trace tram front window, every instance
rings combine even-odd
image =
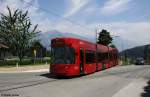
[[[66,46],[62,47],[56,47],[52,48],[52,64],[74,64],[75,62],[75,52],[73,48]]]

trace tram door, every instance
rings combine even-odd
[[[80,52],[80,74],[84,74],[84,51],[81,47]]]

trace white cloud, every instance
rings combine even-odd
[[[149,39],[150,33],[150,22],[119,22],[105,23],[101,23],[89,24],[82,22],[80,22],[80,24],[88,26],[91,30],[85,28],[72,23],[64,20],[57,21],[56,23],[52,22],[54,23],[51,22],[51,18],[48,18],[46,13],[38,9],[39,5],[39,2],[36,0],[29,0],[25,1],[28,2],[32,3],[32,4],[37,7],[30,6],[28,4],[24,3],[19,0],[1,0],[0,3],[0,12],[3,13],[7,13],[6,6],[9,5],[12,10],[19,9],[17,8],[24,10],[29,10],[29,14],[33,23],[35,24],[39,24],[39,28],[42,32],[46,32],[51,30],[55,30],[55,29],[60,31],[65,32],[77,34],[91,39],[95,39],[95,32],[94,28],[99,27],[101,31],[101,29],[106,29],[111,32],[112,35],[115,35],[113,34],[120,36],[120,39],[123,40],[124,43],[126,47],[123,48],[129,48],[137,45],[141,45],[150,43],[150,37]],[[118,10],[122,10],[120,8],[124,7],[128,4],[130,0],[109,0],[105,5],[105,7],[103,7],[106,11],[111,13],[118,9]],[[80,10],[82,4],[82,6],[83,6],[88,3],[82,3],[79,6],[80,2],[89,2],[85,0],[82,1],[78,0],[79,1],[73,0],[72,1],[74,5],[73,9],[70,10],[73,10],[74,8],[74,11],[70,11],[66,16],[70,16],[74,14],[78,11]],[[119,1],[118,2],[120,3],[113,3],[115,2]],[[92,11],[92,9],[87,10],[90,11]],[[120,41],[119,39],[118,41]],[[129,45],[130,44],[132,45]]]
[[[95,38],[95,32],[94,28],[99,27],[99,31],[102,31],[100,30],[105,29],[111,32],[111,35],[119,36],[120,37],[116,37],[114,42],[118,47],[121,51],[122,49],[122,44],[124,45],[123,49],[128,48],[134,47],[135,46],[149,44],[150,42],[150,37],[149,39],[150,33],[150,22],[120,22],[104,23],[87,24],[86,24],[89,28],[87,31],[86,29],[76,25],[69,22],[63,21],[62,21],[55,25],[56,26],[55,29],[59,30],[59,31],[77,34],[84,37],[94,40]],[[84,22],[83,24],[85,24]],[[90,29],[92,30],[89,30]]]
[[[65,15],[64,16],[64,17],[68,17],[71,16],[77,12],[89,2],[89,0],[67,0],[71,3],[68,4],[70,4],[70,8],[69,9],[68,7],[69,11],[67,11]]]
[[[39,9],[40,6],[38,0],[1,0],[0,3],[0,12],[6,14],[8,13],[8,11],[6,7],[9,6],[12,11],[16,10],[17,9],[23,10],[24,11],[28,10],[29,12],[29,17],[30,17],[33,24],[38,24],[38,26],[39,24],[38,29],[43,32],[49,31],[52,24],[50,19],[48,18],[46,13],[40,10]]]
[[[130,48],[135,46],[140,45],[150,44],[150,37],[149,39],[150,33],[150,22],[113,22],[111,23],[100,23],[92,24],[91,27],[98,26],[99,24],[99,28],[100,30],[102,29],[106,29],[111,32],[111,35],[115,35],[120,37],[119,38],[115,38],[115,39],[117,42],[117,44],[121,50],[120,44],[123,43],[124,45],[124,49],[126,48]]]
[[[97,12],[98,8],[95,6],[88,6],[84,11],[86,15],[96,14],[94,13]]]
[[[116,14],[124,11],[128,9],[129,8],[128,4],[129,4],[131,0],[108,0],[101,9],[101,13],[104,14]]]
[[[68,32],[66,33],[71,33],[86,37],[90,37],[88,36],[91,35],[91,32],[90,34],[91,30],[82,26],[78,25],[75,24],[68,21],[62,20],[57,23],[55,25],[54,29],[58,30],[65,33]],[[85,25],[85,23],[82,23],[80,22],[81,25]]]

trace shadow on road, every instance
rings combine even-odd
[[[141,97],[150,97],[150,81],[148,81],[147,86],[144,87],[144,93],[141,94]]]
[[[7,86],[6,84],[6,87],[2,88],[0,88],[0,94],[2,92],[11,91],[9,90],[19,89],[27,87],[33,87],[31,86],[41,85],[47,83],[53,82],[61,80],[69,79],[78,78],[77,76],[73,77],[58,77],[53,75],[49,73],[45,73],[41,74],[39,75],[39,74],[35,76],[40,76],[47,78],[48,79],[36,79],[27,81],[23,82],[25,81],[21,82],[20,82],[16,84],[8,86],[10,85]],[[80,75],[79,77],[81,77]]]
[[[39,75],[47,78],[58,79],[68,79],[79,78],[83,76],[74,76],[70,77],[60,76],[56,76],[49,73],[47,73]]]

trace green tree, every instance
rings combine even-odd
[[[113,44],[110,44],[110,47],[115,48],[117,47]]]
[[[124,51],[124,61],[127,62],[128,55],[127,50],[128,52],[128,49]]]
[[[22,12],[22,11],[18,9],[13,12],[11,11],[9,7],[7,7],[8,11],[8,14],[1,14],[0,23],[0,38],[3,43],[7,44],[12,52],[16,52],[18,57],[19,57],[20,63],[21,63],[23,58],[25,54],[27,49],[29,48],[31,43],[35,40],[38,35],[39,31],[37,31],[37,26],[39,25],[32,26],[32,24],[30,18],[28,16],[28,11],[24,12]]]
[[[150,45],[146,45],[144,49],[144,58],[147,63],[150,63]]]
[[[111,42],[112,44],[112,40],[113,40],[111,36],[110,37],[110,32],[108,32],[108,31],[103,29],[99,34],[98,41],[97,43],[100,44],[108,46]]]

